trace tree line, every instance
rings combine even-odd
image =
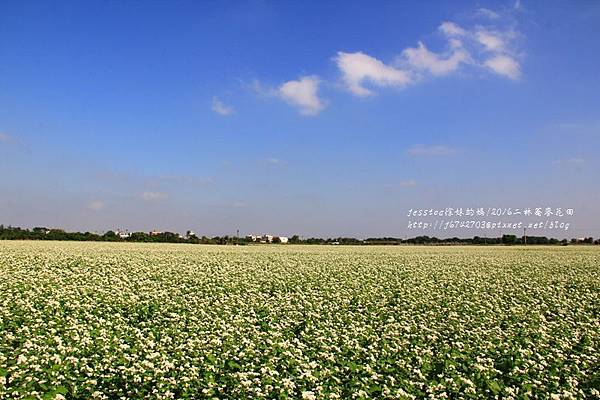
[[[61,229],[49,229],[42,227],[38,227],[31,229],[0,225],[0,240],[48,240],[126,242],[184,243],[197,244],[245,244],[256,243],[251,240],[234,236],[216,236],[212,237],[204,236],[199,237],[188,231],[185,237],[173,232],[161,232],[157,233],[135,232],[131,233],[126,237],[122,237],[113,231],[108,231],[103,234],[88,232],[68,232]],[[293,244],[354,245],[492,245],[518,245],[522,244],[537,245],[600,244],[600,240],[589,237],[581,239],[559,239],[542,236],[519,236],[506,234],[499,237],[485,237],[475,236],[471,238],[441,238],[426,236],[419,236],[411,238],[398,238],[392,237],[368,238],[363,240],[350,237],[324,238],[301,238],[298,234],[290,237],[288,243]],[[273,243],[279,243],[276,239]]]

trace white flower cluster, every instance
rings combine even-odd
[[[297,399],[440,398],[574,399],[599,397],[600,381],[600,251],[592,247],[533,248],[335,247],[313,246],[240,247],[52,242],[1,242],[0,247],[0,399],[102,399],[293,398]]]

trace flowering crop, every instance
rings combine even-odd
[[[296,398],[307,399],[392,398],[404,399],[427,398],[600,398],[600,251],[592,247],[455,247],[213,246],[47,242],[0,242],[0,397],[41,399],[220,398]]]

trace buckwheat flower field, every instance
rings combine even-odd
[[[0,398],[5,399],[191,399],[204,398],[385,399],[458,398],[566,399],[600,398],[600,250],[593,247],[469,247],[221,246],[42,242],[1,242],[0,247]]]

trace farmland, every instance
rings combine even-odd
[[[221,246],[52,242],[0,242],[0,398],[100,398],[292,398],[315,399],[378,398],[600,398],[600,250],[594,247],[449,247]]]

